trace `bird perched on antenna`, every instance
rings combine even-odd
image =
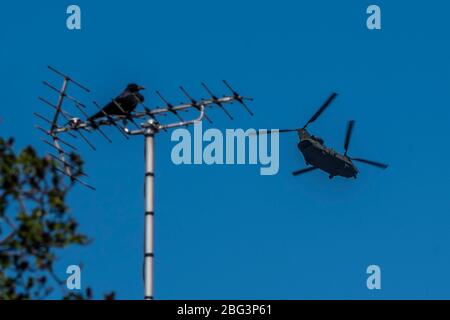
[[[138,104],[144,102],[144,96],[138,91],[145,89],[143,86],[138,85],[134,83],[129,83],[123,92],[109,103],[105,106],[98,112],[92,116],[88,118],[88,122],[105,116],[112,116],[116,115],[119,116],[124,115],[128,115],[135,110]]]

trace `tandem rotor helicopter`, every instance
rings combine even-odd
[[[385,170],[389,165],[360,158],[351,157],[347,155],[350,141],[355,122],[351,119],[348,123],[344,146],[345,154],[341,154],[331,148],[325,147],[324,140],[319,137],[312,135],[306,130],[307,126],[315,121],[320,116],[336,97],[338,93],[332,93],[329,97],[312,117],[308,121],[303,127],[292,129],[280,129],[278,133],[297,132],[300,140],[297,146],[304,158],[308,167],[293,172],[291,173],[295,176],[315,170],[319,169],[328,173],[330,179],[336,176],[341,176],[347,178],[356,178],[358,173],[358,168],[352,163],[355,161],[371,165]],[[266,133],[271,133],[269,129]]]

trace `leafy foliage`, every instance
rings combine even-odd
[[[46,297],[58,287],[64,299],[92,299],[92,291],[89,287],[83,292],[70,292],[66,289],[65,282],[57,277],[53,269],[57,250],[73,245],[86,245],[90,242],[86,235],[79,232],[77,221],[71,215],[65,200],[68,193],[73,187],[74,180],[67,182],[68,178],[64,176],[55,160],[49,157],[39,157],[33,147],[27,147],[17,154],[13,150],[13,139],[4,140],[0,137],[0,299],[41,299]],[[83,174],[82,170],[83,162],[77,154],[71,154],[68,159],[72,167],[72,174],[75,179]],[[114,299],[114,294],[110,294],[104,298]]]

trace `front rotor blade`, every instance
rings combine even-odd
[[[292,175],[296,176],[301,174],[309,172],[314,170],[318,168],[316,167],[309,167],[302,169],[292,172]]]
[[[388,168],[388,165],[386,164],[381,163],[369,160],[358,158],[351,158],[351,160],[352,160],[364,163],[371,165],[372,165],[379,168],[384,169]]]
[[[304,128],[305,128],[311,123],[315,121],[323,112],[330,104],[335,98],[337,95],[337,93],[332,93],[319,109],[311,118],[305,125]]]
[[[259,135],[270,134],[276,130],[274,129],[270,129],[263,132],[259,131],[257,131],[250,135]],[[299,129],[281,129],[277,130],[277,133],[284,133],[297,131]]]
[[[348,150],[349,144],[351,137],[355,121],[353,120],[352,120],[348,122],[347,130],[346,134],[344,147],[345,153],[346,156]]]

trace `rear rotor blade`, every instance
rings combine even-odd
[[[302,169],[292,172],[292,175],[296,176],[301,174],[309,172],[317,169],[317,167],[308,167],[303,169]]]
[[[360,158],[352,158],[350,159],[356,161],[360,162],[374,166],[379,168],[384,169],[388,168],[388,165],[386,164],[381,163],[373,161]]]
[[[311,123],[315,121],[323,112],[330,104],[335,98],[337,95],[337,93],[332,93],[319,109],[311,118],[305,125],[303,128],[305,128]]]
[[[351,137],[355,122],[356,121],[352,120],[348,122],[347,130],[346,134],[344,147],[345,153],[345,155],[347,155],[349,144]]]

